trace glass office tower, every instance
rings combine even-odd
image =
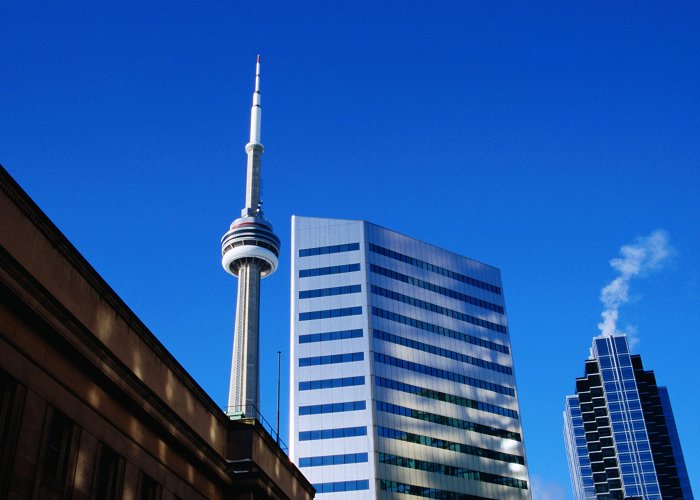
[[[447,499],[526,499],[530,494],[512,357],[499,270],[364,221],[292,217],[292,248],[290,456],[317,489],[320,498],[382,498],[406,496]]]
[[[576,395],[567,397],[564,414],[564,434],[575,499],[640,499],[649,500],[672,499],[692,499],[693,497],[666,388],[657,386],[653,371],[644,371],[640,355],[630,355],[627,339],[624,335],[598,336],[594,339],[590,357],[585,364],[585,376],[576,380]]]

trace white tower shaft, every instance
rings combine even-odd
[[[260,388],[259,377],[259,318],[260,284],[261,275],[260,270],[256,263],[252,262],[241,266],[238,275],[238,291],[232,365],[229,395],[229,413],[242,413],[251,417],[256,416],[259,409]]]
[[[260,396],[259,367],[260,345],[259,331],[260,305],[260,279],[272,273],[277,269],[279,250],[279,239],[273,234],[271,224],[264,219],[260,205],[261,157],[264,149],[260,141],[261,116],[260,93],[260,57],[258,56],[256,68],[256,78],[251,113],[250,143],[246,144],[247,160],[246,189],[246,204],[239,218],[232,223],[230,229],[222,238],[222,265],[226,271],[239,278],[228,408],[229,415],[258,417],[260,409],[259,402]]]
[[[250,138],[249,142],[246,146],[246,151],[248,155],[246,189],[246,207],[243,215],[254,215],[260,204],[260,181],[261,159],[263,151],[263,147],[260,142],[261,124],[261,110],[260,77],[260,57],[258,56],[256,68],[255,91],[254,89],[251,111]]]

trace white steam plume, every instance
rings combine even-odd
[[[662,267],[673,252],[673,248],[670,246],[668,234],[662,230],[656,230],[648,236],[637,238],[633,243],[622,246],[619,252],[621,257],[610,259],[610,265],[620,274],[601,290],[600,298],[605,308],[601,315],[604,320],[597,325],[603,334],[608,336],[618,332],[616,327],[619,307],[629,301],[629,288],[631,279],[638,276],[643,276]]]

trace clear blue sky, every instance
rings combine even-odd
[[[220,238],[244,204],[245,146],[256,54],[262,54],[264,208],[285,245],[279,271],[263,285],[263,412],[274,421],[276,350],[281,350],[286,368],[289,349],[289,238],[291,214],[368,220],[501,268],[504,281],[530,472],[536,499],[571,497],[561,430],[563,397],[574,389],[602,313],[599,291],[617,275],[609,264],[622,245],[662,228],[676,251],[664,269],[631,282],[631,302],[620,307],[620,328],[635,327],[644,362],[669,389],[694,491],[700,495],[700,436],[697,413],[700,306],[700,101],[700,7],[695,2],[393,2],[318,2],[225,3],[149,2],[4,2],[0,8],[0,161],[219,405],[225,405],[229,375],[236,284],[220,267]],[[283,407],[287,405],[288,377],[283,371]]]

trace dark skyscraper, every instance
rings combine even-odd
[[[692,493],[666,388],[657,386],[653,371],[644,371],[640,355],[630,355],[626,335],[595,337],[590,355],[585,364],[585,375],[576,381],[576,395],[568,396],[566,400],[564,433],[574,494],[577,499],[642,499],[649,500],[672,499],[693,499]]]

